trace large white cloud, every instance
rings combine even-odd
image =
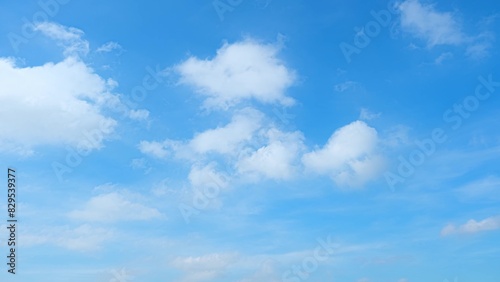
[[[194,87],[200,94],[206,97],[204,105],[210,108],[226,108],[246,99],[254,99],[263,103],[280,103],[284,105],[292,105],[293,99],[285,95],[285,90],[294,83],[295,77],[294,72],[286,67],[276,56],[279,50],[278,46],[259,44],[251,39],[231,44],[225,44],[217,51],[217,55],[210,59],[202,59],[191,57],[173,68],[180,76],[180,83]]]
[[[31,66],[20,66],[14,59],[0,57],[0,119],[4,121],[0,127],[0,151],[11,151],[16,153],[28,155],[33,152],[34,147],[41,145],[69,145],[79,149],[90,150],[99,148],[103,145],[103,141],[113,132],[117,122],[105,113],[106,109],[111,109],[117,112],[121,111],[128,117],[132,119],[147,119],[149,112],[142,110],[130,110],[123,105],[118,97],[113,91],[117,84],[114,80],[102,78],[83,59],[89,51],[89,43],[81,37],[85,34],[78,29],[48,22],[44,22],[35,26],[35,30],[48,37],[63,49],[65,58],[59,62],[49,62],[41,65]]]
[[[384,166],[384,160],[377,152],[378,138],[377,131],[361,121],[356,121],[339,129],[333,133],[324,147],[305,154],[302,158],[303,163],[308,170],[321,174],[329,175],[339,185],[358,186],[378,176]]]
[[[78,59],[68,58],[58,63],[48,63],[41,66],[29,67],[17,67],[13,61],[5,58],[0,58],[0,103],[2,107],[0,111],[0,119],[4,121],[0,129],[0,149],[10,149],[20,146],[27,148],[42,144],[68,144],[92,149],[100,147],[103,138],[113,131],[117,121],[102,114],[102,108],[117,99],[110,92],[115,84],[102,78],[91,69]],[[99,139],[92,142],[82,142],[87,140],[86,135],[97,130],[101,133]]]

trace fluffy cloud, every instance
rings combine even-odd
[[[260,112],[248,109],[241,112],[233,117],[231,122],[225,126],[203,132],[198,134],[189,142],[189,146],[197,153],[205,153],[214,152],[222,154],[230,154],[235,152],[235,151],[242,143],[247,142],[252,139],[254,132],[261,127],[262,116]]]
[[[236,166],[239,173],[245,175],[258,179],[262,177],[280,180],[286,180],[297,174],[299,170],[297,165],[299,154],[304,149],[302,133],[298,132],[288,133],[282,132],[274,128],[265,132],[264,136],[268,139],[265,145],[256,150],[248,150],[242,154]]]
[[[126,198],[126,197],[115,192],[99,195],[90,199],[82,209],[73,211],[69,213],[70,218],[87,221],[113,222],[116,221],[139,220],[147,220],[160,217],[161,213],[156,209],[147,207],[141,204],[133,202]]]
[[[419,0],[406,0],[398,5],[401,15],[401,27],[406,31],[421,39],[426,40],[428,47],[432,47],[445,44],[450,45],[457,45],[463,43],[466,39],[466,37],[461,30],[461,26],[454,17],[452,13],[446,12],[440,12],[435,9],[433,5],[426,5],[419,2]]]
[[[0,119],[7,121],[0,128],[0,151],[9,151],[26,155],[32,154],[34,147],[42,145],[69,145],[77,149],[92,150],[102,147],[103,141],[113,133],[117,124],[116,120],[104,114],[106,109],[111,109],[117,112],[121,112],[128,118],[139,120],[148,119],[149,112],[145,110],[130,110],[124,105],[113,91],[118,84],[113,80],[103,78],[84,62],[83,58],[89,51],[89,43],[81,37],[85,34],[78,29],[48,22],[44,22],[34,26],[35,30],[41,33],[63,48],[65,59],[59,62],[51,62],[35,66],[18,66],[13,59],[0,57],[0,104],[5,105],[0,112]]]
[[[444,227],[441,231],[441,236],[446,236],[456,234],[465,234],[476,233],[500,229],[500,215],[495,217],[490,217],[483,220],[479,221],[472,219],[468,221],[464,224],[459,226],[453,225],[455,224],[450,224]]]
[[[113,131],[117,121],[105,116],[102,112],[102,108],[115,101],[116,97],[110,93],[115,82],[104,80],[78,59],[68,58],[61,62],[32,67],[17,67],[12,60],[0,58],[0,89],[0,104],[5,105],[0,113],[0,119],[6,121],[0,128],[0,149],[8,150],[18,146],[29,148],[36,145],[57,144],[68,144],[89,149],[99,148],[102,144],[102,139]],[[85,135],[96,130],[100,132],[100,138],[93,143],[83,142]]]
[[[326,145],[322,148],[311,152],[304,155],[302,160],[306,168],[317,173],[322,174],[330,175],[335,182],[341,186],[358,186],[363,184],[368,181],[377,177],[384,165],[384,160],[377,152],[378,137],[375,129],[370,127],[365,123],[361,121],[356,121],[337,130],[329,139]]]
[[[295,79],[294,72],[287,68],[276,56],[279,50],[278,46],[260,44],[251,40],[247,40],[231,44],[226,43],[217,51],[217,55],[210,59],[202,59],[191,57],[173,68],[180,76],[180,83],[194,87],[200,94],[206,97],[204,105],[209,108],[226,108],[246,99],[254,99],[263,103],[280,103],[284,105],[291,105],[294,100],[285,95],[285,90],[293,84]]]
[[[174,153],[176,157],[194,160],[200,156],[205,154],[214,153],[225,155],[235,155],[253,138],[254,134],[262,125],[263,114],[251,108],[247,108],[237,112],[232,118],[231,122],[221,127],[210,129],[197,134],[190,140],[182,142],[168,139],[162,142],[152,141],[141,141],[138,147],[142,153],[159,158],[164,158]]]

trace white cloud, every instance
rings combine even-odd
[[[244,152],[241,156],[236,166],[240,174],[248,176],[255,179],[259,179],[262,177],[280,180],[288,180],[299,173],[298,164],[299,154],[304,149],[302,133],[298,132],[288,133],[282,132],[274,128],[270,128],[265,134],[268,143],[254,151],[250,150]]]
[[[82,39],[84,32],[79,29],[71,27],[67,27],[56,23],[48,22],[43,22],[36,25],[35,29],[43,34],[48,37],[56,41],[58,45],[64,48],[64,53],[66,56],[75,55],[87,55],[89,51],[89,43],[85,40]]]
[[[440,56],[435,59],[435,64],[440,65],[441,65],[443,61],[450,59],[454,56],[453,55],[451,52],[445,52],[440,55]]]
[[[103,79],[84,63],[75,58],[68,58],[58,63],[48,63],[42,66],[26,67],[17,67],[13,61],[5,58],[0,58],[0,89],[0,104],[5,105],[0,112],[0,119],[6,121],[0,128],[0,149],[7,150],[15,150],[22,146],[27,149],[39,145],[54,145],[67,144],[88,149],[101,148],[103,139],[113,132],[116,121],[102,114],[102,109],[110,104],[115,103],[117,98],[110,92],[114,86],[114,82]],[[93,135],[92,141],[91,139],[88,135]]]
[[[188,178],[192,186],[196,188],[205,187],[211,187],[216,186],[219,188],[223,189],[228,187],[229,181],[227,176],[215,170],[215,163],[210,164],[205,166],[200,166],[196,165],[192,167],[190,172]]]
[[[401,13],[401,28],[419,38],[427,41],[427,47],[433,47],[439,45],[458,45],[463,43],[468,38],[463,34],[461,26],[452,13],[446,12],[440,12],[435,9],[434,5],[427,4],[423,4],[418,0],[407,0],[397,5]]]
[[[163,142],[151,141],[141,141],[138,146],[139,150],[144,154],[152,156],[158,158],[166,158],[169,154],[169,152],[165,149],[169,147],[169,142],[167,141]]]
[[[148,110],[142,109],[138,109],[140,110],[130,110],[128,113],[129,118],[130,118],[134,120],[147,120],[149,116],[150,112]]]
[[[194,152],[203,154],[205,153],[214,152],[222,154],[232,154],[239,148],[241,144],[252,139],[254,132],[261,127],[262,114],[259,112],[251,109],[247,109],[235,115],[230,123],[223,127],[219,127],[215,129],[208,130],[198,134],[189,142],[189,146]]]
[[[441,231],[441,236],[446,236],[456,234],[465,234],[476,233],[500,229],[500,215],[495,217],[490,217],[483,220],[479,221],[472,219],[468,221],[464,224],[459,226],[453,225],[455,224],[450,224],[444,227]]]
[[[381,116],[381,113],[373,113],[368,110],[369,109],[363,108],[362,107],[359,118],[361,120],[363,120],[367,121],[378,118]]]
[[[341,186],[359,186],[370,180],[376,178],[384,166],[384,160],[377,152],[378,137],[375,129],[370,127],[365,123],[361,121],[356,121],[337,130],[330,138],[324,147],[311,152],[304,155],[302,160],[306,168],[317,173],[322,174],[330,175],[335,182]]]
[[[147,207],[141,204],[133,202],[116,192],[102,194],[94,197],[89,200],[82,209],[73,211],[69,213],[70,218],[87,221],[108,222],[122,221],[139,220],[146,220],[161,217],[161,213],[156,209]]]
[[[224,155],[233,155],[238,154],[242,147],[252,139],[256,131],[260,128],[263,117],[262,113],[253,109],[247,108],[237,112],[232,118],[231,122],[221,127],[207,130],[197,134],[190,140],[184,141],[177,141],[168,139],[162,142],[152,141],[140,141],[139,148],[141,152],[158,158],[165,158],[170,155],[175,155],[177,158],[195,160],[201,155],[212,153],[216,153]]]
[[[202,59],[191,57],[173,68],[180,76],[180,83],[194,87],[200,94],[206,97],[204,107],[224,109],[246,99],[254,99],[263,103],[280,103],[284,105],[293,105],[293,99],[285,95],[285,90],[294,83],[295,77],[294,72],[287,68],[276,56],[279,50],[278,46],[259,44],[251,39],[231,44],[226,43],[217,51],[217,55],[210,59]]]
[[[346,81],[335,85],[334,87],[336,92],[344,92],[350,90],[354,90],[358,87],[358,83],[353,81]]]
[[[483,31],[475,36],[468,35],[463,32],[463,27],[457,16],[452,13],[438,11],[433,4],[424,4],[417,0],[407,0],[400,3],[398,7],[401,15],[400,20],[401,29],[422,40],[426,41],[428,49],[440,45],[466,46],[465,54],[470,57],[476,59],[480,59],[488,56],[494,39],[493,33],[487,31]],[[435,63],[439,64],[445,59],[451,58],[448,53],[445,53],[437,59]]]
[[[119,44],[115,42],[108,42],[104,44],[96,49],[96,52],[99,53],[105,53],[110,52],[114,50],[118,50],[122,49],[122,46]]]
[[[217,253],[208,255],[195,257],[176,257],[171,263],[172,266],[184,272],[184,277],[179,281],[188,282],[213,281],[224,273],[229,265],[233,264],[238,258],[238,254],[228,253]]]

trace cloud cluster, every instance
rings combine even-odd
[[[286,95],[286,89],[294,83],[294,72],[286,68],[277,58],[278,47],[272,45],[260,44],[250,39],[230,44],[226,43],[217,51],[217,55],[208,61],[192,57],[173,68],[180,74],[180,83],[191,85],[204,96],[205,106],[215,110],[228,110],[233,114],[231,121],[221,126],[196,133],[189,140],[174,140],[152,141],[144,140],[139,143],[138,148],[143,153],[157,158],[186,160],[197,167],[201,165],[222,159],[231,175],[247,181],[256,182],[267,179],[280,180],[289,180],[302,174],[306,170],[331,176],[339,186],[359,186],[375,178],[383,167],[383,159],[378,153],[377,148],[379,144],[376,130],[360,120],[346,126],[334,133],[324,148],[307,153],[304,135],[299,131],[287,131],[280,128],[269,119],[258,107],[238,107],[239,103],[245,100],[252,99],[263,104],[273,104],[290,105],[293,100]],[[365,113],[364,119],[376,118]]]

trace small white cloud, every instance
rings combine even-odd
[[[454,56],[453,55],[451,52],[446,52],[442,53],[439,57],[435,59],[435,64],[440,65],[441,65],[443,61],[450,59]]]
[[[148,141],[141,141],[138,146],[139,150],[144,154],[152,156],[160,159],[165,158],[169,155],[169,151],[168,151],[164,148],[167,148],[169,144],[166,140],[166,142]]]
[[[311,152],[304,155],[302,160],[306,168],[316,173],[330,175],[335,182],[341,186],[359,186],[370,180],[376,178],[384,167],[384,160],[377,152],[377,146],[378,142],[377,131],[361,121],[356,121],[339,129],[333,133],[326,145],[322,148]]]
[[[362,120],[367,121],[375,119],[380,117],[381,115],[381,113],[373,113],[368,110],[369,109],[363,108],[362,108],[360,113],[359,120]]]
[[[138,110],[130,110],[128,114],[129,114],[129,118],[133,119],[134,120],[147,120],[149,116],[150,112],[148,110],[140,109]]]
[[[294,71],[288,69],[277,57],[279,46],[260,44],[251,39],[231,44],[226,43],[217,51],[217,55],[211,59],[202,59],[191,57],[173,68],[180,76],[180,83],[194,87],[201,95],[205,96],[204,106],[208,108],[225,109],[244,100],[253,99],[263,103],[279,103],[288,106],[294,103],[293,99],[286,96],[285,92],[295,81]]]
[[[334,87],[336,92],[344,92],[350,90],[354,90],[357,88],[358,84],[357,82],[351,81],[346,81],[335,85]]]
[[[70,218],[87,221],[108,222],[122,221],[139,220],[146,220],[161,217],[161,213],[156,209],[147,207],[141,204],[133,202],[116,192],[111,192],[113,193],[102,194],[92,198],[86,203],[83,209],[75,210],[69,213]]]
[[[216,253],[208,255],[195,257],[176,257],[171,263],[172,266],[184,272],[184,277],[179,281],[187,282],[191,282],[214,281],[227,271],[227,267],[234,263],[238,258],[238,254],[228,253]]]
[[[104,44],[96,49],[96,52],[99,53],[106,53],[110,52],[114,50],[120,50],[122,49],[121,45],[115,42],[108,42]]]
[[[441,231],[441,236],[446,236],[456,234],[468,234],[494,230],[500,229],[500,215],[495,217],[490,217],[483,220],[479,221],[472,219],[468,221],[464,224],[459,226],[453,225],[455,224],[450,224],[444,227]]]

